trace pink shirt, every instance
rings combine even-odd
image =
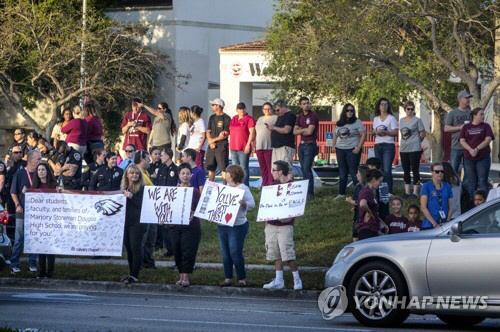
[[[85,119],[87,122],[87,140],[90,141],[102,141],[102,131],[103,133],[102,123],[99,117],[93,116],[89,116]]]
[[[243,151],[248,141],[250,133],[249,128],[255,128],[255,121],[253,117],[247,114],[245,114],[240,120],[237,115],[232,118],[230,124],[230,150],[239,151]]]
[[[69,143],[77,144],[81,146],[86,146],[87,142],[87,122],[83,119],[76,118],[69,121],[68,124],[61,128],[61,132],[67,134],[66,142]]]

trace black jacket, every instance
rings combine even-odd
[[[110,168],[106,165],[99,168],[95,174],[91,177],[89,185],[89,190],[94,191],[112,191],[119,190],[123,174],[123,170],[117,166]]]

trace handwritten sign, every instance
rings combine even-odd
[[[125,221],[126,199],[123,194],[71,194],[51,192],[39,192],[27,192],[25,198],[25,216],[24,220],[25,234],[24,253],[67,255],[96,256],[121,256]]]
[[[185,187],[151,186],[145,186],[141,212],[141,223],[182,225],[189,225],[191,214],[191,208],[193,192],[193,188]]]
[[[244,190],[238,188],[227,186],[213,182],[207,181],[205,184],[201,197],[195,212],[195,216],[203,219],[223,225],[233,226],[240,206],[240,200],[242,200],[244,194]]]
[[[278,220],[301,216],[303,215],[305,209],[308,185],[308,180],[304,180],[282,184],[262,187],[262,190],[257,219],[257,221],[261,221]]]

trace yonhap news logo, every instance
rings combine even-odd
[[[318,300],[318,305],[324,319],[329,320],[333,319],[343,314],[346,309],[348,304],[348,300],[346,291],[345,287],[340,285],[340,286],[331,287],[327,288],[320,293]]]

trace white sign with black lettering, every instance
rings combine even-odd
[[[193,187],[179,187],[157,186],[146,186],[144,190],[140,222],[143,223],[181,225],[189,225],[191,214],[191,208],[193,192]]]
[[[303,180],[294,182],[262,187],[261,195],[258,214],[257,221],[265,221],[286,219],[294,217],[302,216],[304,213],[306,203],[308,184],[308,180]]]

